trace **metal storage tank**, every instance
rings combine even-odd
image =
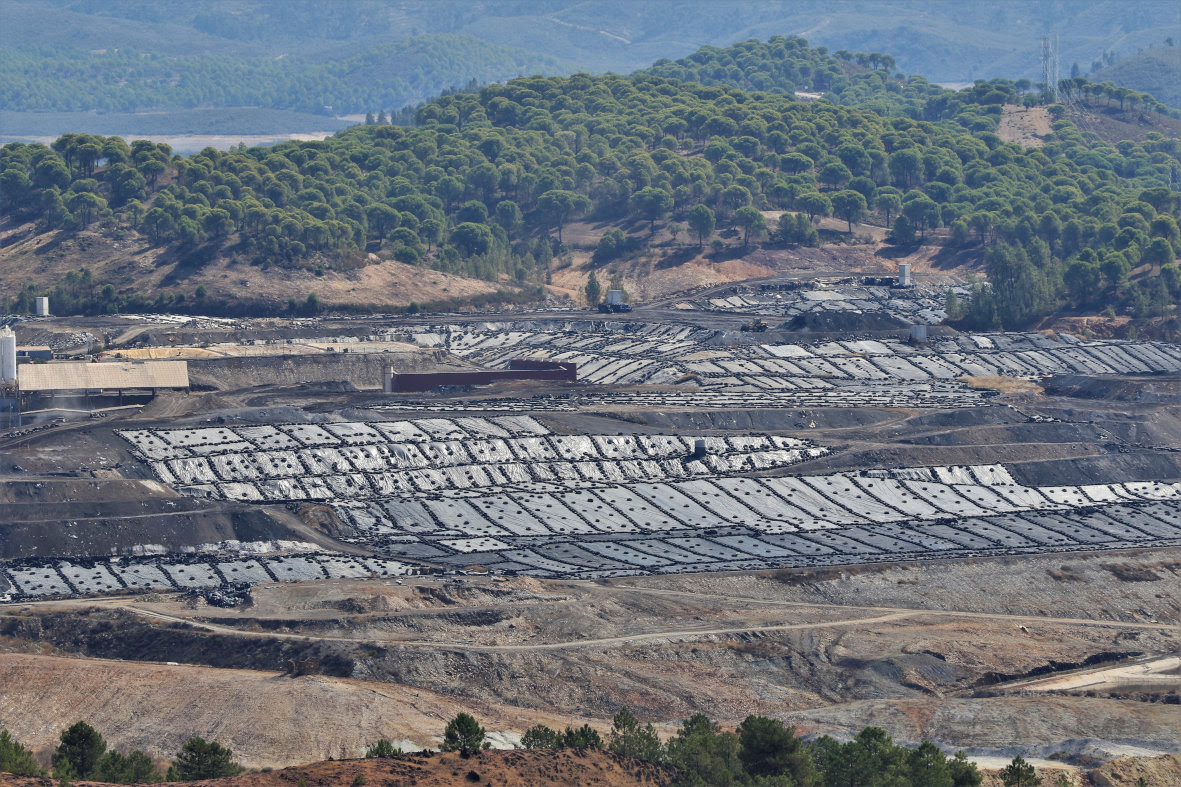
[[[0,382],[9,383],[15,383],[17,379],[17,365],[16,338],[14,332],[6,326],[0,329]]]
[[[35,315],[39,317],[45,317],[49,316],[49,298],[42,296],[35,299]]]

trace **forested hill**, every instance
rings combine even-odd
[[[164,145],[69,134],[51,146],[13,144],[0,151],[2,209],[13,221],[34,221],[41,230],[67,233],[90,229],[173,250],[187,259],[229,255],[261,265],[331,269],[367,265],[367,253],[464,275],[542,283],[567,223],[582,215],[605,221],[683,222],[691,242],[703,247],[720,225],[738,228],[745,245],[815,242],[809,218],[833,214],[853,226],[869,218],[893,228],[894,242],[906,246],[946,227],[948,244],[978,248],[994,287],[976,293],[967,321],[985,327],[1018,327],[1063,306],[1104,304],[1144,316],[1168,312],[1181,290],[1175,259],[1181,247],[1178,217],[1179,142],[1156,134],[1115,146],[1089,141],[1070,122],[1060,119],[1042,148],[1026,149],[1004,142],[992,131],[1013,85],[983,83],[965,92],[939,94],[949,109],[935,122],[724,85],[707,86],[643,73],[630,76],[533,77],[442,97],[420,108],[415,128],[371,124],[346,130],[327,140],[173,157]],[[53,295],[61,309],[144,308],[144,295],[129,281],[101,291],[102,282],[75,282]],[[646,240],[606,233],[595,258],[603,264]],[[790,212],[767,233],[762,210]],[[161,293],[152,307],[175,307],[174,293]],[[770,46],[805,46],[774,38]],[[26,308],[31,291],[12,306]]]
[[[884,115],[901,115],[921,120],[951,120],[967,130],[994,130],[996,120],[985,117],[1003,103],[1033,106],[1051,101],[1044,84],[1025,79],[978,80],[971,86],[956,92],[931,83],[919,75],[906,76],[894,73],[896,62],[892,55],[879,52],[828,51],[825,47],[810,47],[805,39],[776,36],[766,41],[748,40],[723,48],[705,47],[678,61],[660,60],[643,73],[680,80],[791,94],[822,94],[825,99],[839,104],[869,109]],[[1143,94],[1124,87],[1121,102],[1131,99],[1148,111],[1177,113],[1150,94]],[[1099,84],[1085,77],[1060,79],[1058,88],[1068,99],[1074,91],[1082,95],[1086,87]],[[1100,89],[1095,94],[1109,96],[1113,91]]]
[[[811,48],[804,39],[776,36],[767,41],[747,40],[725,48],[707,46],[678,61],[661,60],[645,71],[657,76],[710,85],[728,85],[750,90],[758,90],[793,94],[797,92],[822,93],[832,102],[874,109],[881,114],[909,114],[917,117],[926,99],[946,93],[944,88],[929,83],[919,75],[905,80],[894,75],[897,65],[893,56],[876,52],[867,53],[842,50],[830,54],[825,47]]]
[[[1089,81],[1100,82],[1109,81],[1121,86],[1138,91],[1151,93],[1159,100],[1173,107],[1181,108],[1181,41],[1175,41],[1173,46],[1158,46],[1118,60],[1100,69],[1093,71],[1088,77]]]

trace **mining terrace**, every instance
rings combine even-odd
[[[1163,342],[1098,340],[1061,333],[961,333],[942,325],[946,281],[901,288],[884,280],[817,278],[727,285],[612,315],[573,311],[274,320],[220,320],[166,316],[30,319],[13,324],[19,343],[53,350],[37,379],[68,379],[68,363],[185,364],[188,384],[158,389],[12,391],[0,441],[0,666],[12,678],[46,657],[64,674],[102,657],[177,664],[169,669],[278,670],[299,681],[317,675],[478,702],[492,722],[512,727],[526,708],[561,719],[607,718],[621,704],[666,723],[699,709],[736,721],[749,712],[774,713],[808,730],[846,732],[875,719],[899,737],[1000,751],[1016,745],[1001,730],[1021,717],[1027,755],[1104,758],[1123,751],[1176,752],[1177,640],[1181,594],[1181,347]],[[430,746],[392,720],[406,709],[368,720],[354,733],[308,734],[315,755],[351,756],[364,736],[402,734],[409,745]],[[577,378],[465,383],[502,369],[570,368]],[[248,740],[250,712],[240,722],[248,763],[282,765],[298,755]],[[437,375],[442,386],[420,394],[389,391],[391,374]],[[147,709],[125,734],[138,745],[165,721]],[[45,736],[28,713],[3,721],[32,741]],[[985,717],[996,720],[992,744],[969,741]],[[28,699],[12,681],[4,681],[8,708]],[[1092,681],[1088,670],[1123,669]],[[1052,723],[1069,709],[1077,724]]]

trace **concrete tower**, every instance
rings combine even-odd
[[[0,329],[0,383],[15,384],[17,380],[16,339],[14,332],[6,326]]]

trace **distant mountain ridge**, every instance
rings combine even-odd
[[[384,43],[346,58],[320,62],[279,56],[179,55],[115,49],[106,50],[18,51],[8,53],[0,67],[0,105],[10,111],[39,112],[140,112],[217,107],[247,107],[329,114],[396,108],[428,99],[472,80],[485,84],[538,73],[565,75],[575,70],[567,63],[514,48],[493,44],[468,35],[432,34]]]
[[[741,39],[798,35],[830,50],[891,52],[899,70],[937,82],[967,82],[977,78],[1039,78],[1042,35],[1056,34],[1059,63],[1090,63],[1107,52],[1123,54],[1161,43],[1163,30],[1181,30],[1181,6],[1166,0],[1051,0],[1034,4],[943,3],[926,0],[798,0],[792,3],[752,0],[736,5],[705,0],[679,0],[674,7],[658,0],[497,0],[436,0],[424,4],[359,0],[326,4],[309,0],[208,0],[200,4],[125,0],[0,0],[0,45],[8,51],[0,64],[0,83],[42,77],[46,105],[38,105],[36,92],[15,103],[6,95],[6,110],[48,111],[64,107],[53,95],[66,89],[83,97],[86,93],[53,71],[55,60],[70,62],[128,51],[165,58],[182,80],[190,57],[222,57],[231,72],[238,67],[245,82],[267,72],[267,61],[297,90],[278,85],[263,107],[308,110],[310,93],[322,104],[354,111],[397,108],[388,102],[411,103],[473,79],[482,84],[526,73],[565,74],[575,71],[627,73],[663,58],[682,58],[703,45],[726,46]],[[331,63],[389,52],[388,68],[367,71],[363,86],[335,80]],[[95,61],[87,72],[100,83],[120,75]],[[93,105],[79,108],[110,111],[100,91]],[[408,41],[431,42],[429,58]]]
[[[889,74],[892,55],[813,49],[801,38],[775,37],[711,49],[626,76],[528,77],[442,95],[415,110],[415,126],[394,126],[378,118],[320,141],[224,150],[211,146],[185,159],[157,142],[67,134],[51,144],[0,147],[0,209],[28,234],[4,249],[9,271],[23,279],[14,311],[27,311],[38,286],[45,286],[62,313],[191,308],[227,313],[316,311],[331,271],[345,278],[393,270],[383,260],[514,288],[499,298],[538,298],[552,278],[554,257],[576,242],[598,266],[655,243],[658,221],[686,221],[702,251],[721,229],[748,249],[766,236],[772,245],[819,244],[816,217],[842,218],[850,235],[873,214],[899,247],[912,247],[938,232],[951,249],[978,248],[993,289],[974,291],[965,318],[981,328],[1024,326],[1063,307],[1116,306],[1139,319],[1168,315],[1181,291],[1181,274],[1173,263],[1181,246],[1172,181],[1180,143],[1153,130],[1113,147],[1094,128],[1108,113],[1083,122],[1047,125],[1040,149],[1005,144],[996,132],[1006,104],[1050,102],[1026,81],[984,80],[958,92]],[[117,245],[100,269],[97,252],[86,253],[90,273],[57,270],[57,282],[42,262],[46,235],[134,238],[155,256],[156,281],[122,266]],[[214,260],[285,272],[260,276],[249,292],[218,275],[194,278]],[[563,228],[579,218],[617,225],[601,236],[563,240]],[[1103,89],[1103,110],[1148,109],[1146,97]],[[383,297],[390,286],[333,293],[328,303],[358,307],[358,297]],[[317,287],[305,308],[289,292],[261,286],[283,280]],[[787,83],[824,89],[821,100],[797,101]],[[647,222],[648,236],[626,234],[635,221]],[[764,211],[785,211],[770,228]],[[1048,116],[1068,112],[1057,104],[1044,108]],[[42,282],[27,282],[34,268]]]

